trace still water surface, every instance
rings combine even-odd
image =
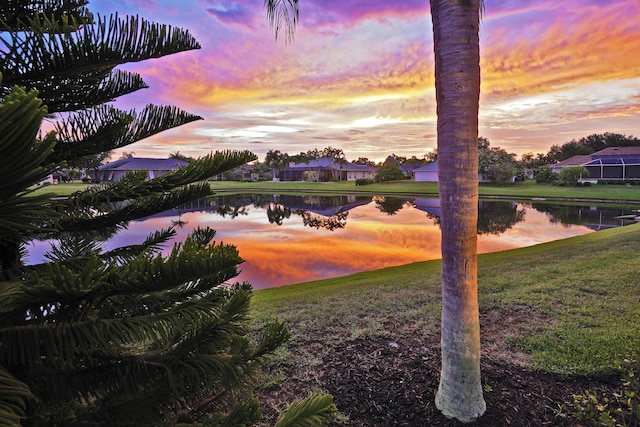
[[[329,196],[242,195],[217,197],[199,201],[189,206],[130,223],[128,228],[109,239],[104,246],[105,250],[125,245],[141,243],[151,232],[162,228],[175,227],[177,234],[175,241],[183,241],[193,228],[207,226],[217,230],[216,241],[235,245],[245,262],[241,266],[241,274],[234,280],[251,282],[255,289],[259,289],[345,275],[357,272],[440,258],[439,204],[437,199],[358,196]],[[616,217],[636,214],[637,206],[599,208],[586,205],[563,206],[537,202],[480,201],[478,227],[478,253],[486,253],[533,245],[633,223]],[[50,246],[48,242],[36,242],[28,247],[30,262],[40,262]],[[169,253],[171,244],[164,252]]]

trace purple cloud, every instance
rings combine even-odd
[[[400,17],[404,19],[414,19],[422,17],[429,12],[429,3],[424,0],[389,1],[385,0],[301,0],[300,5],[300,20],[305,27],[312,28],[320,26],[342,25],[350,27],[361,21],[371,19],[383,20],[393,17]]]
[[[253,22],[255,13],[252,9],[248,9],[239,3],[227,0],[221,0],[217,1],[214,1],[211,7],[205,8],[206,12],[213,16],[223,23],[228,24],[242,25],[250,27],[253,27],[252,21]]]

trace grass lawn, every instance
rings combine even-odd
[[[300,182],[253,182],[211,181],[211,187],[218,193],[288,193],[314,192],[328,194],[363,193],[381,195],[416,196],[437,196],[438,192],[437,184],[430,182],[418,182],[407,180],[361,186],[356,186],[354,182],[334,182],[322,183]],[[480,195],[488,197],[523,198],[545,198],[551,200],[559,199],[566,200],[592,200],[613,201],[623,203],[640,201],[640,185],[635,185],[628,187],[621,185],[595,185],[587,187],[557,187],[545,184],[539,185],[532,181],[500,185],[498,184],[481,183],[479,187]],[[66,183],[53,186],[44,186],[36,192],[50,192],[58,196],[65,196],[86,188],[87,184],[79,183]]]
[[[88,187],[88,184],[80,182],[74,182],[72,183],[63,183],[52,185],[44,185],[36,188],[34,194],[50,193],[56,196],[68,196],[74,193],[74,192],[81,191]]]
[[[220,192],[294,192],[303,192],[340,193],[361,192],[382,195],[401,195],[416,196],[425,195],[436,196],[438,192],[437,184],[430,182],[418,182],[407,180],[361,186],[356,186],[354,182],[338,182],[320,183],[298,182],[236,182],[220,181],[211,183],[213,190]],[[501,185],[497,184],[481,183],[479,187],[480,196],[500,196],[510,198],[539,198],[577,200],[601,200],[625,202],[634,201],[640,201],[640,185],[635,185],[628,187],[621,185],[594,185],[586,187],[560,187],[543,184],[537,184],[533,181],[528,181]]]

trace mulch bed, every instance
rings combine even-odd
[[[295,366],[291,366],[286,378],[298,378],[293,381],[286,380],[278,392],[260,398],[291,401],[304,396],[311,390],[320,388],[332,394],[336,404],[341,413],[348,415],[348,420],[338,421],[335,425],[366,427],[381,426],[485,426],[489,427],[506,426],[579,426],[577,420],[566,413],[573,395],[589,388],[615,384],[607,379],[596,380],[580,377],[563,377],[524,369],[520,367],[489,360],[482,361],[482,379],[485,389],[484,396],[487,406],[485,414],[475,422],[464,424],[445,418],[435,406],[434,400],[439,381],[440,357],[438,345],[426,347],[416,342],[398,342],[381,339],[360,338],[342,346],[328,349],[321,368],[307,379],[295,372]],[[273,417],[267,408],[265,418]]]

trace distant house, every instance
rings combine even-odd
[[[423,165],[412,163],[405,163],[403,164],[399,164],[398,167],[402,170],[405,175],[405,176],[409,178],[413,176],[413,172],[417,169]]]
[[[53,174],[49,174],[46,178],[37,183],[37,185],[45,185],[50,184],[48,185],[58,184],[59,180],[59,176],[57,176]]]
[[[256,181],[260,179],[260,174],[256,170],[254,165],[244,164],[237,168],[232,171],[233,180],[240,181]]]
[[[327,182],[335,180],[344,181],[354,181],[361,178],[367,178],[372,179],[376,173],[377,169],[373,166],[353,164],[349,162],[339,163],[334,159],[328,158],[321,158],[304,163],[292,163],[284,169],[280,170],[279,177],[280,181],[299,181],[322,182]]]
[[[415,168],[413,172],[415,181],[430,182],[438,182],[438,162],[436,161],[416,169]],[[479,174],[478,177],[479,182],[487,182],[489,181]]]
[[[590,162],[592,159],[590,155],[577,155],[570,158],[557,163],[548,165],[552,170],[553,172],[557,173],[563,168],[569,166],[581,166],[585,163]]]
[[[415,181],[432,182],[438,182],[438,165],[437,161],[425,165],[413,170],[413,173]]]
[[[187,162],[177,159],[138,158],[134,158],[121,159],[101,166],[98,169],[91,172],[91,177],[94,182],[115,182],[119,180],[128,173],[134,171],[146,171],[149,180],[166,174],[186,166]]]
[[[572,157],[556,164],[549,165],[554,172],[558,172],[563,168],[569,166],[584,166],[589,172],[589,176],[581,178],[583,182],[587,181],[594,182],[601,180],[640,180],[640,146],[632,146],[628,147],[609,147],[605,149],[589,155],[581,155]]]

